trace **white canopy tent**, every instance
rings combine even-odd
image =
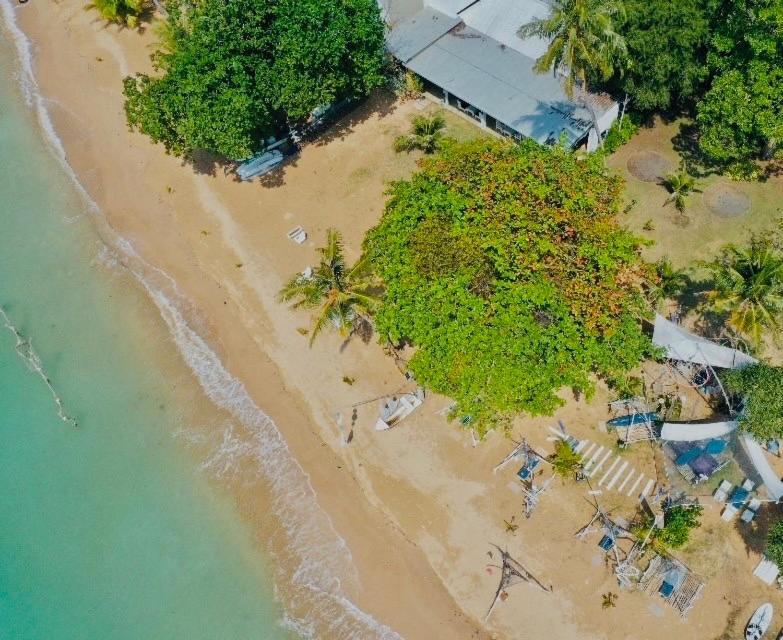
[[[661,431],[661,439],[668,441],[696,441],[720,437],[728,434],[734,431],[737,427],[737,421],[727,421],[723,422],[703,423],[663,423]]]
[[[728,369],[756,363],[756,359],[736,349],[719,345],[694,334],[656,313],[654,325],[653,344],[664,349],[669,359],[689,362],[706,366]]]
[[[743,434],[740,439],[744,449],[766,488],[771,499],[778,500],[783,499],[783,483],[771,466],[761,445],[749,435]]]

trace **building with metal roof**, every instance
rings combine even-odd
[[[553,74],[539,74],[533,68],[536,60],[546,48],[546,43],[539,38],[521,39],[515,34],[518,28],[535,17],[546,16],[549,6],[539,0],[430,0],[421,10],[392,26],[388,35],[388,49],[404,66],[424,79],[429,89],[442,94],[445,104],[461,111],[486,127],[513,138],[528,137],[542,144],[553,144],[563,139],[572,146],[586,145],[589,150],[595,148],[598,142],[591,115],[584,102],[590,100],[602,136],[618,116],[618,105],[605,95],[587,94],[569,99],[566,95],[561,80]]]

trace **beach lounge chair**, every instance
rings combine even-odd
[[[725,508],[721,515],[721,519],[726,522],[730,522],[738,513],[739,509],[730,503]]]
[[[742,483],[742,488],[749,492],[753,490],[755,486],[755,484],[752,480],[748,479],[744,479],[746,480]]]
[[[748,503],[747,508],[743,512],[741,516],[741,520],[746,523],[750,523],[754,518],[758,510],[762,503],[758,498],[754,498]]]
[[[289,231],[287,235],[289,239],[290,239],[298,244],[303,244],[307,239],[307,234],[305,230],[301,226],[297,226]]]
[[[726,480],[723,480],[718,487],[713,495],[715,501],[721,504],[725,503],[728,497],[729,492],[732,487],[732,483]]]

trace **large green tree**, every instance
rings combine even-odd
[[[716,162],[725,163],[769,155],[774,152],[783,136],[783,0],[723,0],[719,5],[715,21],[716,29],[708,59],[715,76],[710,88],[698,106],[697,120],[701,134],[700,145],[705,154]]]
[[[700,96],[709,75],[706,59],[711,34],[710,25],[710,0],[625,0],[625,10],[617,24],[617,31],[625,38],[628,62],[624,74],[616,79],[614,86],[617,93],[627,93],[634,109],[646,112],[687,108]]]
[[[518,145],[487,139],[464,143],[447,142],[442,152],[422,161],[419,173],[392,186],[387,207],[379,225],[368,233],[364,247],[386,287],[385,296],[374,320],[381,335],[395,342],[409,341],[417,348],[409,365],[420,383],[456,399],[458,415],[470,415],[481,432],[519,411],[546,415],[563,403],[556,393],[565,386],[589,392],[593,387],[592,373],[619,377],[651,350],[649,340],[642,332],[640,318],[648,312],[639,283],[654,277],[639,259],[640,240],[619,226],[615,218],[620,206],[621,180],[605,171],[599,157],[580,158],[560,148],[543,148],[529,141]]]
[[[738,418],[739,426],[745,431],[755,436],[759,441],[764,442],[771,439],[783,437],[783,368],[771,366],[764,362],[739,368],[723,371],[720,375],[721,382],[728,392],[743,398],[743,408]]]
[[[200,0],[191,5],[171,2],[164,48],[153,56],[160,75],[139,75],[125,80],[126,111],[129,124],[161,143],[173,154],[186,155],[195,150],[206,150],[233,159],[244,159],[258,149],[265,136],[276,134],[290,122],[302,121],[316,108],[342,98],[365,95],[383,81],[384,33],[377,3],[373,0]]]

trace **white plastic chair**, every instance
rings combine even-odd
[[[289,231],[287,235],[289,239],[290,239],[298,244],[303,244],[307,239],[307,234],[305,230],[301,226],[297,226]]]
[[[749,508],[742,512],[741,520],[746,523],[750,523],[754,518],[757,513]]]
[[[729,492],[732,487],[732,483],[724,479],[720,484],[716,490],[713,495],[715,501],[721,504],[725,503],[728,497]]]
[[[749,479],[745,479],[745,480],[742,484],[742,488],[748,491],[752,491],[755,487],[755,483],[751,480]]]
[[[733,504],[728,504],[721,515],[721,519],[724,521],[729,522],[738,514],[738,510]]]

